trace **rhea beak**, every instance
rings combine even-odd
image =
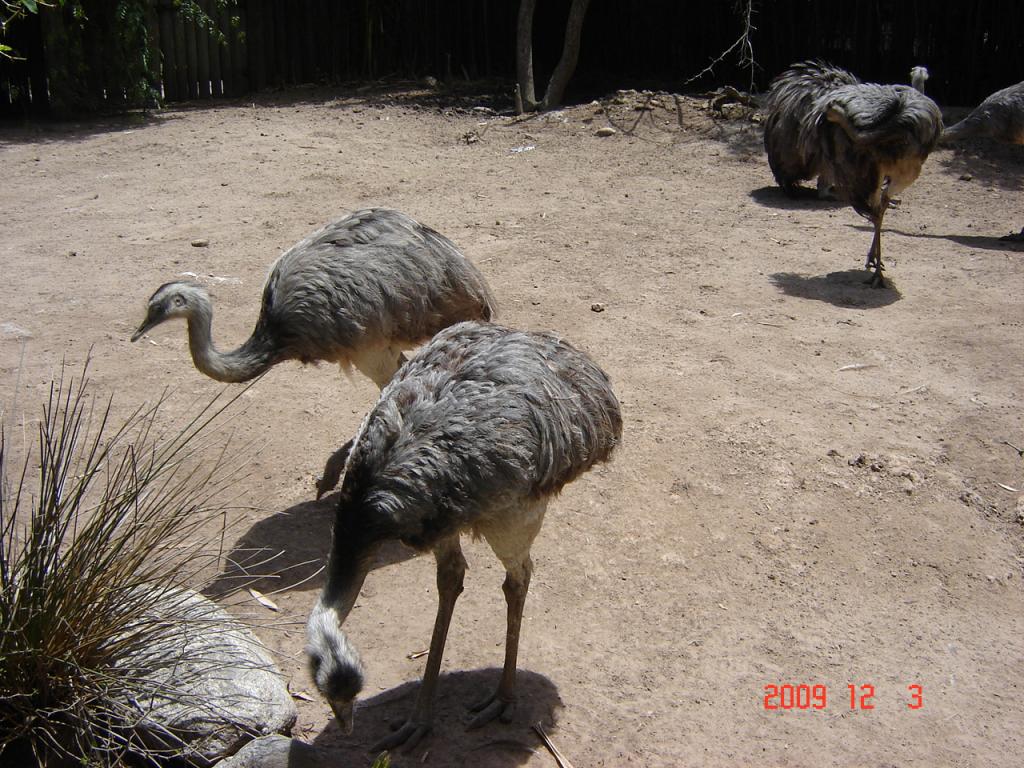
[[[338,724],[343,734],[347,736],[353,732],[354,724],[354,699],[346,702],[341,702],[331,701],[330,704]]]
[[[146,318],[143,322],[133,334],[130,341],[135,342],[158,323],[157,319],[152,313],[148,313]]]

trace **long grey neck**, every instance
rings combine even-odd
[[[204,302],[188,317],[188,333],[190,352],[195,365],[204,374],[218,381],[229,383],[245,382],[254,378],[269,368],[273,363],[273,358],[267,344],[256,332],[241,346],[230,352],[222,353],[215,349],[212,340],[212,307],[208,302]]]
[[[340,535],[336,528],[327,570],[327,580],[322,591],[319,602],[324,606],[332,609],[336,613],[339,624],[343,623],[356,603],[358,596],[369,570],[373,552],[359,551],[346,536]]]

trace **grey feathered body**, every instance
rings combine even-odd
[[[805,61],[794,65],[773,80],[767,97],[764,142],[770,167],[777,182],[788,195],[795,194],[800,181],[812,179],[823,174],[820,149],[817,145],[799,142],[800,133],[818,98],[840,86],[859,83],[858,79],[845,70],[820,61]]]
[[[838,193],[864,216],[879,215],[883,181],[888,179],[888,195],[895,195],[915,181],[924,162],[936,144],[942,129],[941,111],[931,99],[908,85],[851,84],[840,86],[818,96],[804,120],[799,136],[801,153],[816,153],[834,178]]]
[[[467,565],[459,543],[463,531],[484,537],[506,570],[503,589],[507,605],[505,661],[496,693],[478,704],[471,728],[510,714],[515,701],[517,656],[522,615],[532,571],[531,546],[542,525],[549,498],[595,464],[609,459],[622,434],[620,406],[603,371],[586,355],[552,334],[524,332],[484,323],[465,322],[441,331],[394,375],[356,435],[345,465],[325,586],[307,621],[307,651],[313,681],[330,705],[343,730],[351,731],[355,699],[364,686],[364,668],[359,654],[341,628],[355,604],[378,544],[396,539],[422,551],[431,550],[437,563],[438,610],[423,680],[412,715],[406,723],[377,745],[384,750],[404,743],[414,747],[431,726],[435,690],[448,629]]]
[[[345,468],[335,534],[337,544],[357,558],[382,540],[398,539],[420,550],[430,550],[438,540],[480,526],[493,526],[496,517],[554,493],[595,464],[607,460],[621,437],[622,423],[619,404],[603,371],[581,352],[551,334],[517,331],[494,325],[469,322],[446,328],[406,363],[386,388],[356,436]]]
[[[195,283],[175,282],[162,285],[149,299],[146,318],[131,338],[134,342],[156,325],[176,317],[188,322],[189,347],[196,367],[211,378],[226,382],[249,381],[281,361],[296,359],[306,363],[322,360],[337,362],[344,368],[356,367],[383,388],[403,361],[402,351],[423,342],[444,327],[466,320],[490,320],[495,312],[493,298],[482,275],[447,238],[398,211],[382,208],[357,211],[329,224],[289,249],[274,263],[264,287],[260,314],[251,337],[236,349],[226,352],[217,351],[212,340],[213,307],[205,290]]]
[[[989,96],[965,118],[944,131],[941,138],[944,142],[979,136],[983,136],[1009,143],[1024,144],[1024,81],[998,91]]]
[[[495,303],[481,274],[445,236],[397,211],[378,208],[357,211],[325,226],[285,252],[272,267],[263,292],[261,312],[254,337],[262,337],[279,350],[277,359],[298,359],[304,362],[327,359],[348,365],[360,347],[388,344],[402,349],[417,345],[456,321],[492,318]]]

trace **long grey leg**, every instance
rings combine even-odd
[[[507,602],[507,623],[504,667],[497,691],[470,707],[476,714],[469,723],[469,728],[479,727],[497,718],[508,723],[515,713],[517,660],[523,612],[533,569],[530,551],[533,542],[542,524],[547,504],[546,500],[525,503],[517,510],[509,512],[507,518],[481,531],[506,569],[506,577],[502,587]]]
[[[504,665],[502,675],[496,692],[470,708],[478,714],[469,722],[469,729],[479,727],[499,717],[502,722],[510,722],[515,712],[517,659],[522,617],[533,568],[533,563],[528,554],[524,560],[507,570],[503,588],[507,604],[507,624]]]
[[[888,208],[890,200],[889,191],[890,181],[887,177],[883,182],[879,207],[873,219],[874,227],[873,241],[867,258],[866,267],[874,270],[872,277],[869,282],[872,287],[877,288],[885,287],[884,279],[882,274],[884,269],[881,253],[881,231],[884,215]]]
[[[405,723],[393,733],[374,745],[373,751],[393,748],[403,744],[407,751],[412,750],[431,729],[432,724],[437,681],[451,619],[457,598],[462,592],[466,565],[457,534],[438,545],[434,552],[437,563],[438,608],[426,666],[412,714]]]

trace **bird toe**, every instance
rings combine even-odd
[[[507,724],[513,719],[516,706],[516,701],[502,699],[497,693],[470,707],[471,711],[476,713],[467,726],[467,730],[476,729],[496,719]]]
[[[431,730],[431,724],[419,722],[410,719],[406,721],[392,733],[377,742],[370,749],[374,752],[402,747],[404,752],[411,752]]]

